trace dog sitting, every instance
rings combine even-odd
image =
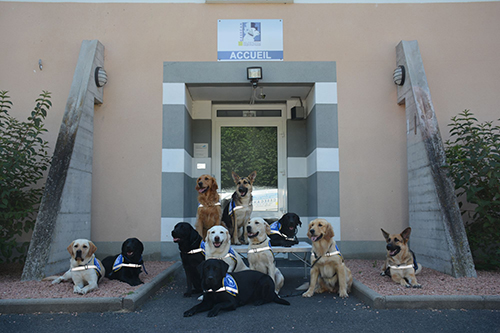
[[[142,268],[145,270],[142,256],[144,249],[143,243],[137,238],[129,238],[122,243],[121,254],[107,257],[102,261],[107,273],[106,277],[112,280],[116,279],[129,284],[131,286],[136,286],[143,283],[139,277]]]
[[[271,224],[271,231],[270,238],[272,246],[279,246],[290,247],[294,245],[299,243],[298,239],[296,236],[299,226],[303,226],[298,215],[294,213],[286,213],[277,221]]]
[[[348,297],[348,293],[351,289],[353,279],[350,269],[345,265],[344,260],[333,238],[334,234],[333,228],[330,223],[324,219],[317,218],[309,223],[307,235],[312,242],[310,282],[309,289],[301,296],[306,297],[311,297],[315,293],[321,293],[327,291],[334,292],[338,289],[339,296],[343,298]],[[319,281],[319,288],[316,287]]]
[[[205,258],[208,259],[220,259],[224,261],[228,264],[228,273],[244,270],[248,270],[248,268],[238,253],[234,251],[230,244],[230,238],[228,230],[222,226],[214,226],[208,230],[204,244]]]
[[[199,205],[197,210],[195,228],[203,239],[205,239],[208,229],[215,225],[221,225],[222,209],[219,201],[218,186],[216,179],[209,175],[206,174],[199,177],[197,180],[195,188],[198,193],[198,199]]]
[[[229,266],[221,260],[208,259],[200,265],[200,273],[202,281],[202,287],[204,291],[202,302],[184,312],[184,317],[190,317],[197,313],[208,311],[208,317],[216,317],[221,310],[234,310],[240,306],[251,303],[255,305],[259,305],[271,302],[286,305],[291,305],[288,301],[280,298],[275,292],[275,287],[271,278],[266,274],[257,271],[249,270],[229,274],[228,271]]]
[[[250,218],[253,211],[253,203],[252,205],[253,198],[252,193],[253,187],[253,183],[256,177],[256,171],[254,171],[247,177],[240,177],[234,172],[232,172],[232,177],[236,185],[236,189],[228,203],[223,204],[224,207],[223,212],[222,219],[230,232],[232,244],[239,245],[243,242],[246,243],[245,228],[246,224]]]
[[[261,218],[252,218],[247,224],[247,235],[249,243],[248,257],[249,267],[251,270],[255,270],[267,274],[272,278],[274,283],[275,283],[276,293],[284,286],[284,278],[280,270],[276,266],[275,258],[273,253],[268,235],[271,231],[269,224]]]
[[[412,229],[409,227],[399,234],[390,234],[381,229],[383,235],[387,243],[386,247],[387,251],[386,260],[382,269],[381,275],[387,275],[391,277],[393,281],[408,288],[421,288],[416,279],[416,275],[422,270],[422,265],[416,262],[415,254],[409,248],[408,243]]]
[[[190,297],[194,293],[202,293],[201,284],[201,278],[197,267],[205,260],[205,256],[202,247],[201,249],[202,238],[194,228],[188,222],[178,222],[175,226],[171,233],[174,242],[178,244],[183,267],[186,275],[187,287],[184,297]]]
[[[100,281],[105,274],[105,269],[100,261],[94,256],[97,249],[94,243],[86,239],[76,239],[66,248],[71,256],[70,263],[70,269],[61,276],[57,277],[53,276],[45,278],[44,280],[53,280],[52,284],[58,283],[72,279],[74,286],[73,293],[83,294],[83,295],[93,290],[98,289],[98,281]]]

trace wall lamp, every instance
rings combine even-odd
[[[396,85],[401,86],[404,84],[405,80],[405,68],[403,65],[399,65],[394,71],[393,76],[393,81]]]
[[[258,82],[258,81],[262,79],[262,67],[248,67],[247,70],[247,79],[250,80],[254,88],[257,86]]]

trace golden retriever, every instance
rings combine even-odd
[[[222,226],[214,226],[209,229],[204,243],[205,257],[207,259],[220,259],[224,261],[229,265],[228,272],[237,272],[243,270],[247,270],[248,268],[240,256],[230,245],[230,236],[228,230]]]
[[[56,278],[51,282],[54,284],[72,279],[74,284],[74,293],[85,294],[93,290],[98,289],[98,282],[105,274],[105,268],[95,256],[97,248],[94,243],[86,239],[76,239],[67,248],[67,249],[71,256],[70,263],[70,269],[61,276],[59,277],[48,277],[43,280],[50,280]]]
[[[409,248],[408,243],[410,236],[411,228],[409,227],[399,234],[390,234],[381,229],[383,235],[387,243],[386,247],[387,253],[386,260],[382,269],[381,275],[387,275],[391,277],[393,281],[408,288],[421,288],[421,285],[417,281],[415,275],[419,273],[422,268],[421,264],[417,263],[414,253]]]
[[[271,232],[269,224],[261,218],[252,218],[247,224],[246,230],[249,243],[248,256],[249,268],[267,274],[272,278],[275,284],[276,292],[277,294],[284,284],[284,278],[280,270],[276,266],[274,254],[271,247],[270,240],[268,236]]]
[[[334,292],[338,289],[339,296],[343,298],[348,297],[348,293],[351,289],[353,279],[350,269],[345,265],[344,260],[334,240],[334,230],[330,223],[324,219],[317,218],[309,223],[307,235],[312,242],[310,281],[309,289],[303,293],[302,297],[311,297],[315,293],[321,293],[327,291]],[[316,287],[319,281],[319,288]]]
[[[196,216],[195,228],[203,239],[205,239],[207,232],[207,230],[216,225],[221,225],[222,210],[221,209],[219,194],[217,193],[218,187],[216,179],[209,175],[206,174],[199,177],[197,180],[195,188],[198,193],[198,200],[199,204]]]

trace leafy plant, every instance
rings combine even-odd
[[[492,121],[480,123],[468,109],[451,119],[450,139],[446,141],[446,148],[447,166],[450,175],[455,183],[455,187],[460,207],[464,220],[469,242],[477,269],[500,269],[500,126],[494,125]]]
[[[22,122],[9,115],[8,111],[13,104],[7,91],[0,91],[0,262],[23,262],[29,242],[18,243],[18,237],[32,230],[36,220],[36,214],[44,188],[36,185],[50,164],[50,158],[48,154],[48,142],[42,139],[42,134],[47,131],[44,127],[43,121],[47,117],[47,112],[52,105],[50,101],[50,93],[44,90],[36,100],[36,105],[27,120]]]

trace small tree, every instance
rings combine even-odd
[[[460,207],[464,220],[469,242],[476,266],[481,269],[500,269],[500,126],[494,124],[490,121],[479,124],[477,120],[468,109],[452,118],[450,134],[450,139],[446,141],[446,150],[447,162],[450,176],[454,180]]]
[[[19,244],[18,237],[32,230],[36,220],[36,214],[43,191],[43,187],[37,187],[37,184],[50,164],[51,159],[48,154],[48,142],[42,139],[42,134],[47,131],[44,127],[43,122],[51,105],[49,92],[43,91],[36,100],[36,106],[25,122],[21,122],[9,115],[8,111],[13,104],[5,91],[0,91],[0,262],[23,262],[29,242]]]

